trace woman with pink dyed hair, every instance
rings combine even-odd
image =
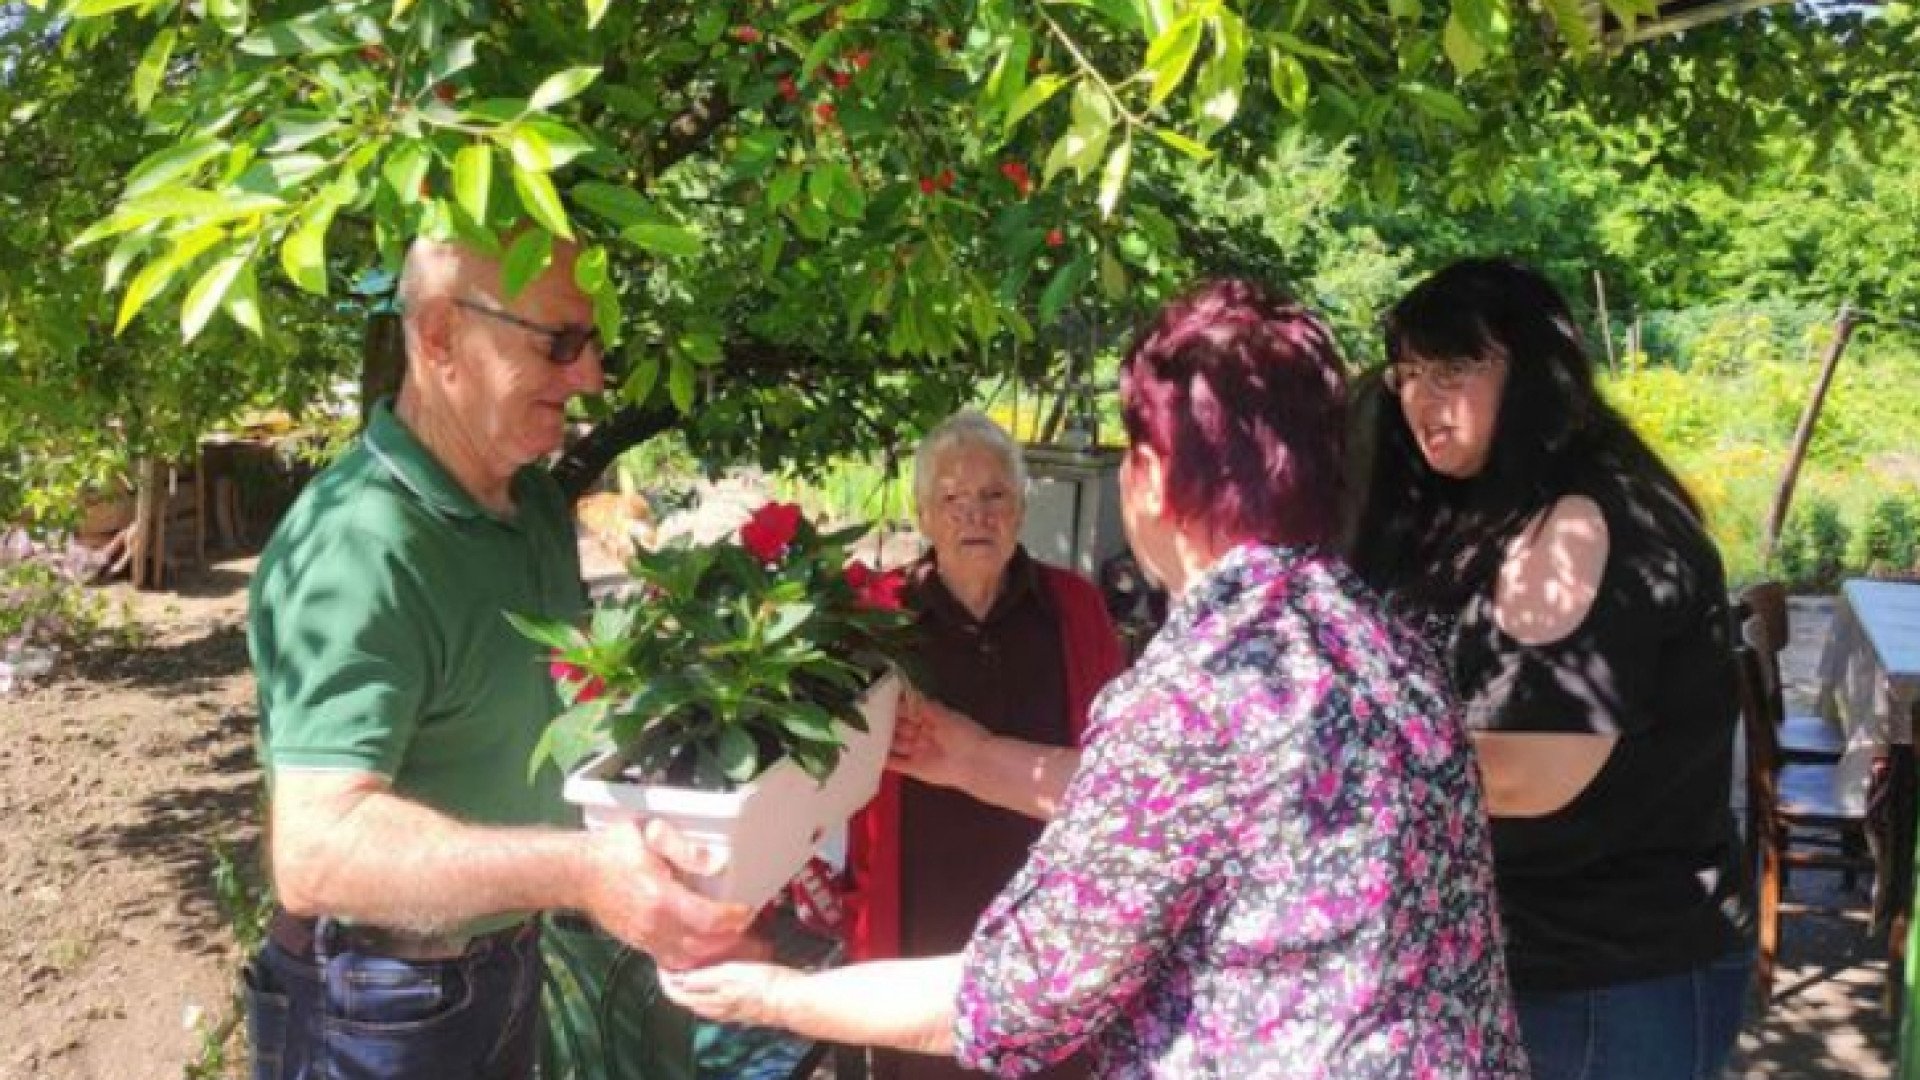
[[[1121,369],[1121,406],[1130,445],[1120,473],[1124,520],[1137,558],[1176,598],[1168,621],[1136,663],[1096,699],[1086,745],[1028,862],[982,918],[963,954],[810,973],[739,963],[667,977],[669,996],[716,1019],[784,1027],[817,1038],[953,1055],[967,1067],[1009,1077],[1027,1075],[1088,1046],[1100,1077],[1524,1077],[1525,1065],[1511,1008],[1495,907],[1488,830],[1470,746],[1435,659],[1347,568],[1332,545],[1340,498],[1345,381],[1331,336],[1320,319],[1296,303],[1242,281],[1212,282],[1167,307],[1135,343]]]

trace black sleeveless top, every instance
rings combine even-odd
[[[1483,731],[1601,733],[1620,737],[1593,783],[1567,805],[1543,817],[1493,819],[1497,881],[1512,980],[1520,994],[1583,989],[1686,971],[1746,944],[1751,935],[1751,892],[1729,802],[1738,695],[1730,649],[1731,620],[1723,570],[1716,550],[1690,509],[1653,486],[1606,480],[1575,488],[1598,504],[1609,531],[1609,553],[1597,597],[1582,625],[1561,641],[1525,645],[1506,635],[1495,622],[1493,579],[1473,593],[1447,635],[1449,668],[1471,729]]]

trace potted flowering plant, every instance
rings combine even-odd
[[[545,731],[534,765],[551,757],[565,770],[586,762],[567,779],[567,798],[582,805],[588,827],[624,818],[665,816],[691,837],[729,852],[723,870],[701,886],[711,895],[753,904],[765,900],[804,865],[818,839],[872,797],[884,767],[900,682],[890,674],[904,655],[911,617],[900,608],[904,575],[876,571],[847,557],[864,526],[822,533],[792,504],[770,503],[757,510],[735,534],[712,543],[682,543],[636,554],[629,567],[632,580],[619,596],[597,607],[585,628],[509,615],[521,632],[552,649],[550,669],[566,708]]]

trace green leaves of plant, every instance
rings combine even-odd
[[[552,237],[548,232],[538,229],[527,229],[520,233],[509,248],[501,264],[502,288],[508,298],[515,297],[550,265],[552,257]]]
[[[281,262],[286,275],[294,284],[311,293],[324,296],[329,291],[325,260],[325,239],[333,214],[333,210],[324,208],[311,216],[288,236],[281,248]]]
[[[475,222],[486,222],[492,182],[493,153],[491,147],[483,143],[474,143],[466,146],[456,153],[453,164],[453,190],[456,202]]]
[[[573,229],[553,183],[545,173],[526,169],[516,162],[512,175],[513,185],[523,207],[533,219],[549,232],[567,239],[574,239]]]
[[[143,115],[148,111],[165,75],[177,38],[177,31],[170,26],[156,34],[145,51],[135,71],[132,91],[136,110]]]
[[[1114,123],[1113,107],[1105,92],[1089,80],[1083,80],[1076,88],[1071,107],[1071,121],[1068,130],[1054,145],[1048,156],[1043,172],[1049,182],[1062,170],[1070,168],[1083,177],[1099,165]]]
[[[590,86],[600,75],[600,68],[596,66],[584,66],[564,70],[546,78],[529,98],[528,109],[532,111],[546,111],[578,95]]]
[[[183,339],[189,343],[202,331],[213,314],[224,301],[248,261],[245,256],[235,254],[220,260],[207,270],[189,291],[182,310],[181,325]]]
[[[1203,40],[1204,25],[1198,13],[1190,11],[1181,16],[1155,38],[1149,47],[1144,68],[1152,77],[1151,102],[1156,105],[1164,103],[1184,80]]]

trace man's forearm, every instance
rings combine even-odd
[[[578,906],[586,856],[584,834],[556,829],[471,826],[397,795],[383,792],[362,795],[345,805],[327,828],[275,831],[273,863],[280,902],[294,913],[334,915],[365,923],[431,933],[491,914]]]

